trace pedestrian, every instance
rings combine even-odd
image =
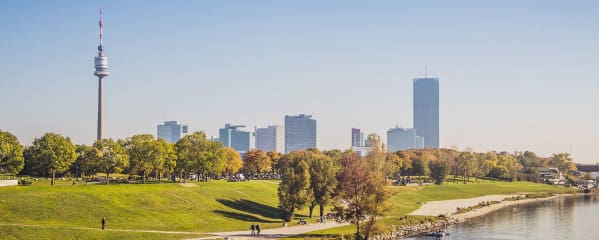
[[[255,226],[252,222],[250,229],[251,229],[251,236],[254,236],[255,234]]]
[[[256,224],[256,230],[257,234],[255,235],[259,235],[261,231],[260,226],[259,224]]]
[[[105,230],[106,224],[106,220],[104,216],[101,221],[102,229],[103,230]]]

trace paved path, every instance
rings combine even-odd
[[[7,223],[0,223],[0,226],[16,226],[27,227],[50,228],[63,228],[72,229],[91,230],[95,230],[102,231],[100,227],[96,228],[88,227],[63,226],[51,225],[41,225],[29,224]],[[148,230],[123,229],[116,229],[106,228],[105,231],[124,232],[136,232],[153,233],[176,234],[198,234],[207,235],[207,233],[197,232],[175,231]]]
[[[210,239],[225,238],[233,240],[260,239],[274,239],[283,238],[291,236],[305,233],[315,231],[344,226],[348,225],[350,223],[337,223],[333,221],[322,224],[318,223],[277,228],[266,229],[262,230],[260,236],[254,237],[250,235],[249,225],[248,230],[244,231],[222,232],[209,233],[215,236],[209,237],[190,239],[191,240]]]

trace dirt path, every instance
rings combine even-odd
[[[460,199],[448,200],[427,202],[418,209],[410,214],[411,215],[437,216],[442,214],[446,215],[450,215],[456,212],[458,207],[461,208],[465,208],[477,205],[482,202],[493,201],[502,201],[503,199],[518,195],[486,195],[488,196],[474,197],[476,198]]]
[[[328,223],[318,224],[320,223],[312,224],[300,225],[288,227],[275,228],[262,230],[260,236],[251,236],[250,234],[249,225],[248,230],[242,231],[225,232],[221,232],[209,233],[215,236],[190,239],[190,240],[213,239],[220,239],[224,238],[234,240],[259,239],[274,239],[283,238],[291,236],[305,233],[315,231],[344,226],[348,225],[350,223],[346,223],[326,222]]]

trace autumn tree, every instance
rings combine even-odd
[[[226,148],[223,148],[225,163],[225,172],[227,175],[227,177],[236,173],[243,167],[243,161],[241,157],[237,151],[232,148],[228,147],[224,147]]]
[[[336,174],[336,167],[332,160],[324,154],[313,154],[310,159],[309,163],[310,183],[312,194],[313,203],[310,204],[309,209],[309,217],[312,218],[312,214],[313,208],[318,204],[320,216],[324,216],[324,207],[330,202],[337,183]]]
[[[0,173],[7,174],[12,174],[13,176],[22,170],[24,166],[24,161],[23,150],[22,146],[14,135],[9,132],[0,131]]]
[[[341,159],[342,164],[342,168],[337,174],[338,184],[336,190],[336,195],[344,202],[345,208],[343,218],[355,224],[357,237],[369,237],[375,228],[376,219],[383,217],[390,207],[386,201],[389,197],[389,193],[385,189],[384,176],[379,172],[370,171],[371,167],[356,154],[348,154]]]
[[[93,147],[97,149],[98,153],[97,159],[99,168],[99,172],[105,173],[106,177],[106,183],[109,184],[109,175],[112,173],[120,173],[129,166],[129,156],[123,145],[112,139],[101,139],[94,142]]]
[[[243,166],[244,168],[244,172],[252,174],[258,174],[270,171],[271,167],[271,160],[268,155],[261,150],[250,150],[245,153],[244,158],[244,162]]]
[[[278,167],[277,169],[278,163],[278,162],[281,158],[281,154],[275,151],[268,151],[266,154],[271,161],[271,171],[274,173],[278,173]]]
[[[305,151],[296,151],[286,155],[281,159],[279,164],[281,167],[281,181],[278,187],[278,193],[279,203],[278,207],[282,210],[283,215],[281,216],[284,221],[289,222],[293,217],[296,210],[304,208],[309,199],[311,191],[310,186],[310,177],[308,161],[312,153]]]

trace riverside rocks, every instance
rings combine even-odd
[[[433,221],[427,221],[427,222],[408,225],[396,226],[392,226],[393,231],[385,234],[382,234],[371,237],[371,239],[380,240],[389,240],[398,238],[415,236],[438,230],[443,229],[451,225],[460,223],[465,221],[454,218],[446,218]]]

